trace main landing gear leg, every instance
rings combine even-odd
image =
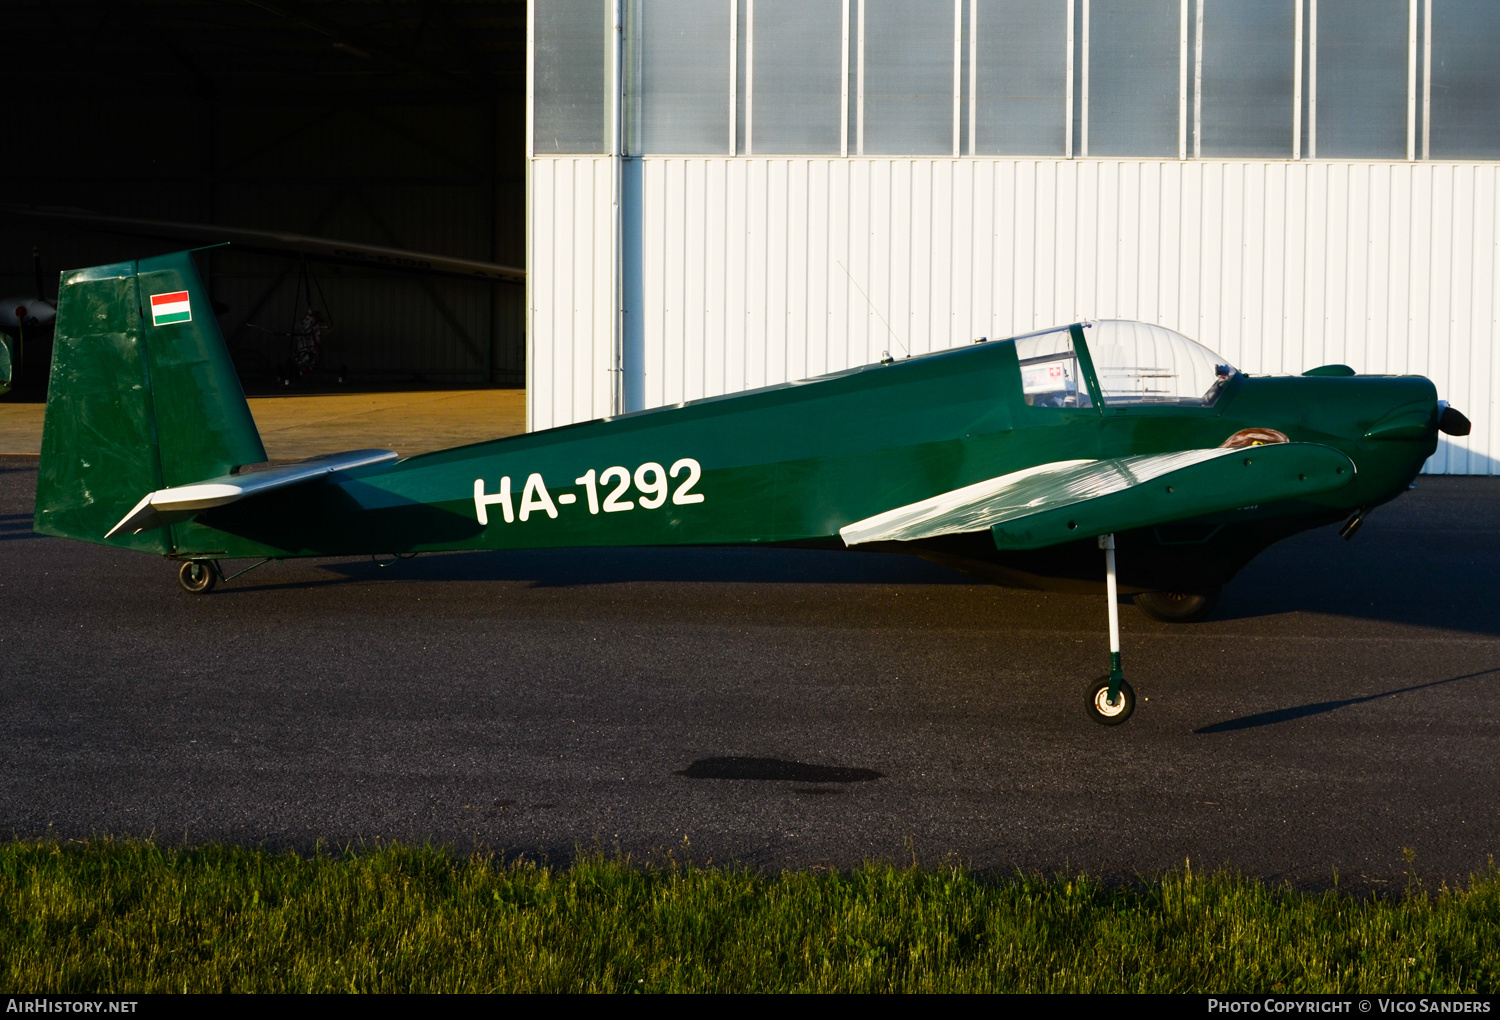
[[[1104,725],[1117,725],[1126,721],[1133,712],[1135,704],[1135,692],[1124,679],[1121,660],[1115,542],[1115,535],[1110,534],[1099,537],[1099,544],[1105,553],[1110,651],[1110,670],[1108,676],[1100,678],[1090,685],[1088,696],[1089,715],[1097,722]]]

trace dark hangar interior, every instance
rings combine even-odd
[[[116,216],[287,232],[519,266],[524,265],[526,2],[517,0],[12,0],[4,5],[7,47],[0,69],[9,117],[0,193],[6,206],[60,207]],[[226,249],[205,252],[200,259],[224,335],[249,393],[281,391],[295,323],[311,307],[328,321],[318,370],[295,378],[295,388],[524,385],[525,295],[522,284],[423,275]],[[57,272],[207,243],[129,235],[8,213],[0,216],[0,297],[33,297],[38,282],[55,301]]]

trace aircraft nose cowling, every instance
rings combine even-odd
[[[1440,401],[1437,426],[1439,430],[1445,434],[1453,436],[1466,436],[1470,434],[1471,428],[1471,423],[1468,418],[1445,401]]]

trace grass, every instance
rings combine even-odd
[[[1494,867],[1462,889],[1409,890],[1397,898],[1356,897],[1335,891],[1307,894],[1226,874],[1204,877],[1188,871],[1126,887],[1084,878],[984,878],[958,868],[924,869],[872,865],[850,872],[762,872],[671,864],[645,868],[596,855],[559,868],[415,847],[307,856],[231,846],[172,848],[146,842],[16,842],[0,845],[0,986],[16,992],[281,991],[1071,991],[1492,992],[1500,987],[1500,873]]]

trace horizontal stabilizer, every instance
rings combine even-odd
[[[1317,495],[1344,486],[1354,478],[1355,466],[1342,452],[1319,444],[1284,443],[1259,446],[1197,450],[1099,460],[1070,460],[1036,466],[945,493],[850,524],[839,531],[847,546],[880,541],[906,541],[991,529],[998,549],[1034,549],[1108,533],[1161,524],[1250,505]]]
[[[292,486],[341,471],[393,461],[399,456],[395,451],[372,449],[331,454],[244,474],[224,476],[190,484],[158,490],[147,494],[105,537],[138,532],[162,527],[188,519],[203,511],[236,502],[251,496]]]

